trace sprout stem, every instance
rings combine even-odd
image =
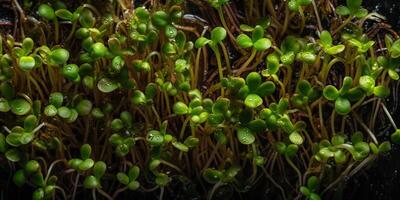
[[[299,184],[300,187],[302,184],[301,172],[300,171],[297,167],[287,155],[285,155],[285,158],[288,163],[293,169],[297,173]]]

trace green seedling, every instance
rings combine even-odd
[[[351,110],[351,104],[349,99],[350,97],[349,95],[351,87],[353,81],[351,77],[345,77],[343,81],[343,84],[339,91],[335,86],[330,85],[326,86],[323,90],[323,95],[326,99],[331,101],[335,101],[335,110],[338,114],[343,115],[347,115]]]
[[[238,94],[241,99],[244,99],[244,103],[247,107],[252,108],[256,108],[262,105],[263,101],[263,99],[262,98],[270,95],[274,93],[276,88],[274,83],[271,81],[267,81],[263,83],[262,84],[262,79],[259,73],[255,72],[252,72],[246,76],[246,85],[240,88]]]
[[[335,55],[340,53],[344,51],[345,49],[345,45],[341,44],[335,45],[333,45],[333,39],[331,35],[328,31],[322,31],[320,35],[319,45],[320,45],[325,53],[329,55]]]
[[[319,200],[321,199],[319,195],[316,192],[318,185],[319,185],[319,181],[317,177],[316,176],[312,176],[307,179],[307,184],[306,186],[302,186],[300,187],[300,191],[307,199],[312,200]]]
[[[340,6],[336,8],[336,13],[342,16],[349,16],[349,18],[353,17],[354,16],[358,18],[362,18],[366,16],[368,13],[369,12],[365,9],[361,7],[362,3],[362,0],[346,0],[346,6]]]
[[[308,104],[313,102],[319,98],[321,94],[320,90],[315,86],[313,86],[306,80],[301,80],[297,82],[296,92],[291,99],[291,101],[295,106],[300,107],[307,106]]]
[[[264,29],[262,26],[258,25],[253,29],[252,34],[252,38],[251,38],[245,34],[244,33],[239,35],[236,39],[237,44],[241,47],[244,48],[248,48],[252,47],[255,51],[264,51],[270,48],[271,46],[271,41],[267,38],[264,37]],[[255,56],[250,56],[253,57]]]
[[[195,124],[200,124],[206,122],[208,118],[209,114],[204,108],[203,105],[203,99],[202,99],[200,91],[196,90],[192,90],[194,91],[191,91],[189,95],[190,95],[192,99],[190,103],[189,102],[189,106],[182,102],[178,102],[174,104],[173,109],[174,113],[178,115],[189,115],[190,117],[191,122]]]
[[[137,180],[139,176],[140,170],[141,169],[137,166],[132,166],[129,170],[127,174],[123,172],[120,172],[116,175],[119,182],[124,185],[130,190],[136,190],[140,187],[140,183]]]
[[[301,6],[307,6],[311,4],[312,2],[312,0],[289,0],[288,2],[288,6],[290,10],[297,12],[298,12]]]
[[[219,76],[221,82],[224,76],[223,73],[223,69],[221,59],[221,55],[218,46],[219,42],[220,44],[225,39],[227,34],[225,29],[221,27],[215,27],[211,32],[210,39],[203,37],[198,38],[195,43],[195,47],[198,48],[205,47],[203,46],[207,45],[212,49],[215,54],[217,61]],[[223,89],[221,89],[221,93],[223,96],[224,92]]]

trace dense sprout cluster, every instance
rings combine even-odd
[[[194,199],[231,199],[234,195],[268,188],[273,193],[271,198],[282,199],[304,198],[314,200],[330,197],[336,185],[356,173],[380,155],[389,152],[393,143],[400,143],[400,132],[385,103],[388,98],[397,100],[398,92],[392,84],[399,79],[400,43],[397,33],[386,26],[364,27],[366,20],[383,25],[383,17],[361,7],[362,0],[347,0],[345,5],[339,6],[336,1],[316,0],[263,1],[193,0],[153,0],[142,3],[125,0],[67,2],[56,0],[38,2],[26,0],[23,5],[13,0],[13,5],[17,14],[13,32],[4,30],[0,36],[0,168],[2,172],[0,185],[7,179],[0,191],[8,197],[15,195],[7,192],[19,187],[32,193],[32,199],[74,199],[95,198],[116,199],[131,195],[143,198]],[[389,139],[381,136],[375,124],[380,117],[393,133]]]

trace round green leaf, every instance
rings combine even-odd
[[[333,101],[337,99],[339,95],[339,91],[336,89],[337,88],[331,85],[326,86],[323,90],[323,96],[328,100],[329,100]]]
[[[133,94],[131,100],[133,104],[138,105],[143,105],[145,104],[147,99],[145,94],[141,91],[139,90],[135,90]]]
[[[15,99],[10,102],[11,111],[15,114],[18,115],[24,115],[30,112],[31,108],[31,104],[27,101],[23,99]]]
[[[89,158],[84,160],[79,164],[78,169],[82,171],[85,171],[93,167],[94,165],[94,161],[91,159]]]
[[[13,180],[14,184],[18,186],[19,187],[20,187],[24,185],[26,181],[26,177],[23,170],[18,170],[18,172],[17,170],[13,176]]]
[[[244,48],[248,48],[254,45],[253,44],[253,43],[250,37],[245,34],[240,34],[236,39],[237,44],[241,47]]]
[[[71,110],[67,107],[63,106],[59,108],[58,109],[57,113],[61,118],[68,119],[71,115]]]
[[[390,151],[392,147],[391,148],[391,143],[388,141],[386,141],[384,142],[379,145],[379,152],[384,153],[386,153]]]
[[[324,49],[326,53],[330,55],[334,55],[342,52],[345,50],[345,46],[343,45],[338,45],[334,46]]]
[[[91,146],[89,144],[85,144],[81,146],[80,150],[81,158],[84,159],[88,159],[90,157],[91,153],[92,149],[91,151]]]
[[[48,20],[54,20],[56,18],[53,8],[45,4],[41,4],[38,9],[38,14],[42,17],[47,19]]]
[[[20,143],[24,145],[30,143],[34,138],[34,134],[31,132],[24,132],[20,137]]]
[[[211,184],[214,184],[218,182],[222,179],[223,175],[224,174],[220,171],[215,169],[207,168],[207,170],[206,168],[202,174],[203,177],[205,181],[206,181]]]
[[[68,60],[70,55],[68,51],[65,49],[60,48],[52,51],[49,56],[50,56],[51,61],[58,65],[60,65],[65,64]]]
[[[332,46],[333,40],[331,35],[328,31],[324,30],[326,31],[322,31],[320,35],[320,42],[324,48],[330,48],[328,47]]]
[[[391,138],[392,142],[396,144],[400,144],[400,129],[397,129],[391,136]]]
[[[304,140],[302,136],[297,132],[294,132],[289,135],[289,140],[293,143],[298,145],[302,144]]]
[[[211,32],[211,39],[214,43],[218,43],[225,39],[227,34],[225,29],[222,27],[218,27],[214,28]]]
[[[338,15],[345,16],[346,16],[350,14],[350,11],[347,7],[343,6],[339,6],[336,8],[336,12]]]
[[[246,98],[244,102],[246,106],[247,106],[251,108],[255,108],[261,105],[262,105],[263,101],[261,97],[255,94],[249,94]]]
[[[254,43],[254,49],[256,49],[258,51],[264,51],[270,48],[271,46],[271,41],[269,39],[265,38],[262,38],[258,40]]]
[[[63,76],[70,80],[76,80],[79,76],[79,67],[75,64],[68,64],[70,65],[66,65],[63,67],[61,72]]]
[[[381,86],[374,87],[373,90],[374,95],[381,98],[385,98],[389,96],[390,94],[390,89],[387,87],[383,85],[379,85]]]
[[[100,184],[96,177],[92,175],[88,176],[87,176],[84,181],[83,184],[86,189],[92,189],[96,188],[100,186]]]
[[[132,190],[136,190],[140,187],[140,183],[136,181],[131,181],[128,185],[128,189],[134,191]]]
[[[84,115],[88,115],[90,112],[92,108],[92,103],[91,101],[84,99],[86,100],[82,100],[77,104],[76,109],[79,115],[84,116]]]
[[[90,48],[91,55],[95,58],[99,58],[103,57],[107,54],[108,50],[106,46],[102,43],[100,42],[98,42],[91,45],[91,50]]]
[[[29,54],[32,50],[34,45],[34,41],[30,38],[28,37],[24,39],[22,43],[22,48],[24,51],[25,55]]]
[[[92,11],[88,9],[84,9],[80,12],[79,17],[79,23],[85,28],[91,28],[95,25],[96,21],[96,18],[94,16]]]
[[[246,78],[246,83],[250,90],[250,91],[254,91],[258,88],[261,83],[261,77],[259,73],[255,72],[252,72],[248,74]]]
[[[150,145],[156,146],[160,146],[160,145],[164,144],[164,137],[159,131],[155,130],[150,130],[152,131],[149,131],[146,138]]]
[[[98,82],[97,86],[100,91],[104,93],[109,93],[115,90],[119,87],[118,83],[108,78],[103,78]]]
[[[129,180],[131,181],[135,180],[139,177],[140,169],[138,166],[135,165],[131,167],[128,172]]]
[[[60,9],[56,11],[55,14],[58,17],[64,20],[66,20],[71,21],[73,17],[73,14],[69,11],[65,9]]]
[[[165,187],[170,181],[170,179],[167,174],[162,173],[158,173],[156,176],[156,177],[155,181],[157,185],[161,187]]]
[[[201,37],[197,39],[195,43],[195,47],[198,48],[200,48],[204,46],[210,42],[212,41],[204,37]]]
[[[186,152],[185,153],[189,151],[189,148],[184,144],[176,141],[172,141],[172,145],[177,149],[182,152]]]
[[[237,135],[239,142],[245,145],[248,145],[254,143],[255,139],[255,137],[251,130],[245,127],[240,127],[242,128],[238,128],[237,133]]]
[[[33,173],[39,170],[40,166],[39,162],[35,160],[32,160],[28,161],[25,165],[25,171],[29,173]]]
[[[19,67],[23,70],[27,71],[32,70],[35,66],[35,59],[33,57],[29,56],[23,56],[19,58]]]
[[[189,109],[185,103],[182,102],[178,102],[174,104],[173,109],[174,113],[178,115],[183,115],[188,113]]]
[[[17,162],[21,160],[21,154],[18,149],[14,148],[9,150],[5,153],[5,155],[7,159],[8,160],[12,162]]]
[[[107,166],[105,162],[101,161],[97,161],[94,166],[93,169],[93,173],[95,177],[99,179],[99,178],[103,176],[106,170]]]
[[[346,162],[347,161],[347,157],[345,153],[343,151],[339,150],[335,152],[334,155],[334,159],[337,164],[342,164]]]
[[[152,19],[152,23],[157,27],[165,27],[169,22],[168,23],[169,19],[167,18],[169,18],[167,13],[163,11],[157,11],[153,14]]]
[[[0,98],[0,112],[7,112],[11,109],[9,104],[7,100],[3,98]]]
[[[370,77],[372,76],[364,75],[366,76],[361,76],[359,80],[360,87],[365,91],[365,92],[370,93],[372,92],[375,86],[375,82],[374,78]]]
[[[124,173],[120,172],[118,173],[117,174],[117,178],[120,183],[124,185],[130,184],[129,183],[129,177]]]
[[[351,110],[351,105],[349,100],[345,98],[339,97],[338,97],[335,102],[335,110],[338,114],[343,115],[344,115],[348,114]]]

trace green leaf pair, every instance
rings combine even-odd
[[[297,82],[296,92],[291,99],[291,101],[293,104],[294,105],[301,108],[301,107],[305,106],[314,101],[320,97],[320,92],[317,88],[316,86],[311,86],[311,84],[306,80],[301,80]]]
[[[33,115],[28,115],[24,120],[24,127],[16,126],[15,127],[11,129],[11,133],[5,138],[7,143],[12,146],[14,147],[18,147],[22,145],[25,145],[33,141],[35,134],[41,127],[42,126],[38,126],[38,121],[37,117]]]
[[[319,181],[317,177],[316,176],[312,176],[307,179],[307,185],[305,186],[301,186],[300,188],[300,192],[309,200],[319,200],[321,199],[319,195],[316,192],[317,188],[319,184]]]
[[[219,170],[211,168],[208,168],[203,171],[202,176],[204,180],[211,184],[215,184],[219,182],[229,183],[235,180],[235,178],[241,169],[239,166],[233,165],[228,168],[223,170]]]
[[[318,146],[319,150],[315,156],[316,160],[320,160],[318,161],[325,160],[325,161],[330,158],[334,158],[335,163],[340,164],[341,164],[345,163],[348,159],[347,155],[346,154],[343,150],[344,149],[337,148],[335,147],[345,143],[345,137],[339,134],[334,136],[333,136],[330,141],[326,140],[322,140],[319,144]]]
[[[83,144],[80,149],[81,159],[77,158],[74,158],[68,161],[68,163],[70,166],[72,168],[80,172],[86,171],[90,169],[94,166],[95,162],[90,158],[92,149],[91,150],[91,146],[88,144]]]
[[[262,106],[263,101],[262,97],[265,97],[270,95],[274,93],[276,88],[274,83],[271,81],[267,81],[263,83],[260,74],[256,72],[252,72],[246,76],[246,84],[239,90],[238,94],[243,100],[244,98],[244,103],[247,107],[251,108],[255,108],[260,106],[261,104]]]
[[[288,6],[291,11],[293,11],[298,12],[301,5],[302,6],[307,6],[311,4],[312,2],[312,0],[289,0],[288,2]]]
[[[243,48],[247,48],[252,47],[256,50],[259,51],[264,51],[270,48],[272,44],[271,45],[271,41],[267,38],[264,38],[264,29],[262,26],[258,25],[252,30],[252,38],[251,38],[245,34],[240,34],[236,39],[237,44],[241,47]]]
[[[288,36],[282,41],[280,49],[280,58],[281,62],[285,65],[291,65],[295,61],[296,55],[301,49],[301,45],[298,38],[297,38],[293,36]]]
[[[277,152],[282,155],[286,156],[290,158],[295,156],[298,150],[298,145],[294,144],[292,144],[286,145],[286,144],[282,142],[277,142],[275,146]]]
[[[140,169],[137,165],[133,166],[129,169],[128,174],[124,173],[125,172],[120,172],[116,175],[119,182],[124,185],[127,186],[128,189],[133,191],[138,189],[140,187],[140,183],[137,181],[137,177],[138,179],[140,173]]]
[[[354,37],[348,40],[349,44],[357,48],[358,53],[362,54],[367,52],[368,50],[374,46],[375,42],[375,41],[370,41],[366,35],[362,35],[360,38],[356,38]]]
[[[278,53],[274,52],[273,52],[266,57],[266,61],[265,61],[267,69],[266,69],[262,71],[262,75],[266,77],[273,76],[273,77],[275,80],[279,80],[278,76],[277,75],[278,72],[280,67],[280,57]]]
[[[204,109],[204,102],[201,98],[200,92],[196,89],[196,90],[192,90],[192,95],[194,91],[195,91],[196,95],[191,97],[192,99],[188,107],[185,103],[181,102],[176,102],[173,107],[173,110],[175,114],[180,115],[187,115],[187,114],[191,116],[191,121],[195,124],[200,124],[206,122],[209,116],[209,112],[208,111]],[[189,97],[190,95],[191,91],[190,93],[189,91]]]
[[[320,37],[319,43],[322,47],[325,53],[329,54],[330,55],[334,55],[342,52],[345,50],[345,46],[341,44],[337,45],[333,45],[333,40],[331,34],[327,31],[326,30],[321,32]]]
[[[154,83],[149,83],[146,87],[144,92],[143,92],[139,90],[135,90],[131,98],[131,102],[135,105],[150,105],[153,103],[153,99],[155,96],[157,92],[157,85]]]
[[[115,152],[117,156],[122,157],[126,156],[134,146],[135,144],[135,142],[134,138],[130,137],[123,137],[119,134],[115,133],[109,137],[109,141],[111,144],[111,145],[115,147]]]
[[[278,127],[286,124],[284,123],[288,121],[286,120],[279,120],[283,117],[287,117],[286,113],[289,105],[289,102],[287,98],[281,98],[278,103],[271,103],[269,108],[264,108],[262,111],[261,109],[260,118],[264,120],[268,129],[273,130],[277,130]],[[287,124],[291,127],[293,127],[293,126],[289,119],[290,124]]]
[[[93,175],[86,176],[83,183],[84,188],[89,189],[101,188],[101,182],[100,180],[103,175],[104,175],[107,168],[107,166],[105,162],[101,161],[97,161],[94,165],[92,171],[92,173]]]
[[[375,86],[376,84],[375,80],[372,76],[368,75],[363,75],[365,76],[361,76],[359,80],[359,85],[362,90],[369,96],[369,95],[373,94],[378,97],[383,98],[387,97],[390,93],[390,89],[383,85],[379,86]]]
[[[220,125],[224,122],[226,118],[231,116],[231,113],[229,109],[230,107],[230,101],[229,99],[220,97],[213,103],[212,108],[210,114],[208,118],[208,123],[214,126],[216,126]]]
[[[335,101],[335,110],[338,114],[343,115],[347,115],[351,110],[351,104],[348,96],[345,95],[347,95],[349,91],[353,81],[352,78],[348,76],[344,78],[342,87],[339,91],[335,86],[330,85],[326,86],[323,91],[323,95],[326,99],[331,101]]]
[[[196,48],[200,48],[208,44],[210,47],[215,48],[216,48],[217,44],[225,39],[227,34],[225,29],[222,27],[215,27],[211,32],[211,34],[210,39],[209,39],[205,37],[201,37],[196,40],[195,45]]]
[[[356,18],[361,18],[365,17],[368,13],[369,12],[365,9],[361,7],[362,3],[362,0],[346,0],[347,6],[340,6],[336,8],[336,12],[338,15],[345,16],[349,16],[347,15],[358,17]]]

